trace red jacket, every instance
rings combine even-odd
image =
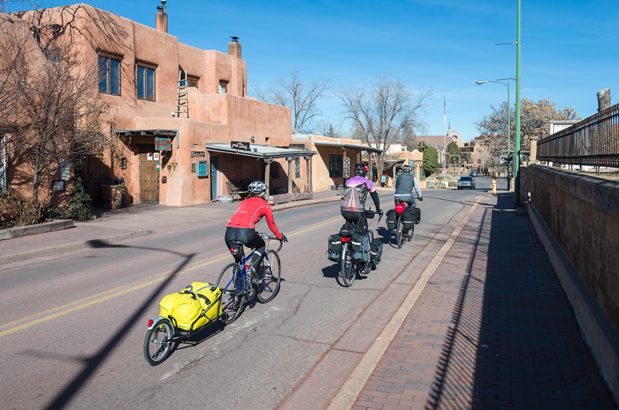
[[[230,219],[227,224],[227,227],[246,228],[250,228],[255,229],[255,224],[259,222],[264,217],[266,217],[268,226],[273,233],[278,239],[282,239],[282,235],[279,231],[274,221],[271,207],[264,199],[256,197],[252,197],[241,202],[237,211]]]

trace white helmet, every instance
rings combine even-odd
[[[248,192],[255,196],[260,196],[265,193],[268,188],[268,186],[263,182],[258,180],[253,182],[248,186]]]

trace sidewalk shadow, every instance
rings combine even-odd
[[[527,407],[542,408],[617,408],[582,338],[570,304],[555,273],[551,263],[528,218],[506,210],[513,210],[513,193],[502,193],[497,196],[497,205],[483,209],[480,226],[474,231],[464,228],[457,240],[467,246],[466,254],[470,255],[450,319],[445,318],[450,324],[442,343],[442,348],[432,383],[428,386],[430,392],[425,410],[436,410],[445,408],[486,409]],[[444,276],[432,278],[437,282],[454,279]]]
[[[98,351],[91,356],[77,359],[84,364],[84,369],[69,382],[67,386],[54,397],[46,408],[48,410],[58,410],[67,407],[74,396],[80,391],[110,354],[128,335],[140,316],[146,312],[146,310],[152,307],[153,303],[158,303],[160,295],[173,278],[185,268],[195,256],[195,254],[184,254],[163,249],[128,246],[129,245],[114,245],[95,240],[90,243],[92,247],[101,248],[105,247],[118,248],[136,248],[171,253],[182,258],[181,262],[177,266],[168,276],[135,310],[131,316],[108,340]]]

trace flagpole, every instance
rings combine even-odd
[[[444,139],[443,160],[443,178],[445,182],[446,180],[446,132],[447,134],[446,125],[446,101],[444,96]]]

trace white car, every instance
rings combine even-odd
[[[461,176],[458,182],[457,183],[457,188],[458,190],[465,189],[469,189],[474,190],[476,186],[473,178],[469,176]]]

